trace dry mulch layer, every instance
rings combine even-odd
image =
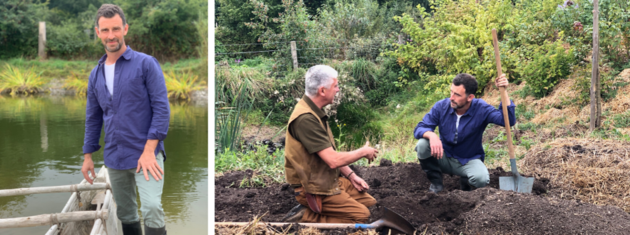
[[[428,188],[430,184],[419,164],[411,163],[393,165],[389,162],[382,162],[380,167],[353,167],[355,171],[369,183],[371,188],[368,192],[377,200],[377,204],[369,209],[372,214],[368,222],[372,222],[380,218],[382,208],[386,207],[407,219],[416,229],[418,234],[593,234],[627,234],[630,223],[630,214],[616,206],[601,206],[582,202],[578,200],[564,200],[553,194],[552,186],[546,178],[536,178],[532,195],[499,190],[499,177],[512,175],[500,168],[490,170],[491,183],[486,187],[467,192],[459,190],[459,176],[444,175],[445,190],[437,194],[429,193]],[[257,216],[265,215],[259,220],[267,222],[278,222],[296,204],[292,188],[285,184],[268,185],[264,188],[238,188],[241,180],[252,175],[251,171],[228,173],[215,179],[215,222],[250,222]],[[323,230],[328,234],[346,234],[357,231],[337,231]],[[214,229],[220,234],[230,230]]]

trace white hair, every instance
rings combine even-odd
[[[316,96],[318,89],[325,86],[326,87],[330,86],[334,82],[333,78],[338,78],[338,72],[330,66],[326,65],[316,65],[310,68],[309,68],[305,75],[305,93],[308,97],[312,98]]]

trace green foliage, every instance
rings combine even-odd
[[[5,64],[4,69],[0,71],[0,92],[8,92],[12,95],[17,94],[31,94],[38,93],[45,81],[41,76],[41,73],[37,73],[33,68],[23,70],[17,67],[12,66],[8,64]]]
[[[544,96],[550,92],[554,86],[558,83],[560,79],[564,78],[570,74],[574,57],[572,56],[571,51],[566,52],[564,47],[562,45],[562,41],[558,40],[555,42],[550,44],[546,44],[533,50],[533,57],[531,62],[524,67],[522,73],[534,96],[539,98]]]
[[[342,125],[350,130],[347,134],[342,134],[340,129],[331,128],[334,135],[339,137],[342,143],[346,143],[350,147],[358,147],[364,145],[366,140],[375,143],[379,141],[381,135],[384,131],[382,126],[379,122],[373,122],[378,119],[378,114],[367,104],[359,102],[343,102],[336,108],[336,115],[332,118],[329,121],[330,126]]]
[[[624,113],[618,114],[612,117],[612,119],[614,123],[614,127],[621,128],[625,128],[630,127],[630,111]]]
[[[32,56],[37,54],[37,46],[38,40],[37,36],[38,28],[38,21],[42,20],[41,15],[42,11],[46,8],[46,4],[39,3],[32,0],[2,0],[0,4],[0,59],[5,59],[20,56]]]
[[[215,172],[219,173],[239,170],[256,169],[252,176],[241,181],[240,187],[263,187],[268,183],[279,183],[284,182],[284,150],[277,150],[272,154],[267,153],[265,145],[258,145],[254,150],[243,152],[236,151],[232,149],[217,154],[215,158]],[[271,182],[266,182],[265,179],[271,179]]]
[[[124,10],[130,29],[125,39],[127,43],[137,50],[148,53],[160,60],[167,60],[171,58],[185,58],[191,55],[196,55],[197,47],[201,42],[195,25],[200,18],[199,14],[205,15],[207,11],[207,1],[201,0],[155,0],[151,1],[141,0],[117,0],[113,1]]]

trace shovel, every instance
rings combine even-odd
[[[523,193],[531,193],[534,181],[534,177],[524,177],[519,174],[517,169],[516,160],[514,156],[514,149],[512,141],[511,132],[508,115],[507,106],[510,101],[505,87],[499,87],[501,95],[503,113],[508,144],[510,161],[511,169],[513,176],[504,176],[499,178],[500,189],[503,190],[513,191]],[[494,46],[494,52],[496,61],[498,77],[502,75],[499,50],[498,45],[498,39],[496,29],[492,29],[493,42]]]
[[[384,207],[384,214],[382,218],[370,224],[362,224],[328,223],[298,223],[299,226],[311,227],[319,229],[367,229],[388,228],[396,230],[402,233],[412,235],[415,230],[413,226],[405,219],[401,216],[394,212]],[[247,226],[251,224],[250,222],[216,222],[215,225],[226,226]],[[269,223],[259,222],[256,226],[276,226],[281,227],[290,225],[295,223]]]

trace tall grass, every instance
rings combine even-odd
[[[33,68],[23,70],[17,67],[12,66],[9,64],[5,64],[5,69],[0,72],[0,92],[8,91],[11,95],[18,94],[31,94],[38,93],[42,87],[45,82],[45,80],[41,77],[41,73],[36,73]]]
[[[199,76],[195,75],[190,72],[176,73],[172,71],[164,74],[165,80],[169,98],[173,99],[177,99],[190,100],[190,95],[192,91],[204,89],[206,82],[204,81],[199,81]]]
[[[260,67],[238,66],[227,68],[221,68],[224,66],[217,66],[217,69],[215,70],[217,82],[216,85],[216,91],[224,97],[217,97],[221,100],[230,101],[233,97],[237,96],[237,94],[243,86],[248,87],[250,90],[247,95],[249,99],[253,99],[263,93],[263,91],[271,87],[271,82],[265,69]]]
[[[241,124],[241,118],[246,119],[252,108],[253,102],[247,95],[249,88],[244,84],[239,87],[238,92],[230,104],[226,106],[227,103],[218,98],[220,96],[226,96],[217,90],[216,94],[217,98],[217,102],[215,106],[216,134],[215,132],[216,140],[216,149],[219,153],[223,153],[231,149],[236,150],[240,143],[242,127]]]
[[[65,81],[63,86],[64,88],[74,90],[77,96],[86,96],[87,93],[89,76],[84,74],[78,74],[74,72],[71,71],[71,75],[67,77]]]

